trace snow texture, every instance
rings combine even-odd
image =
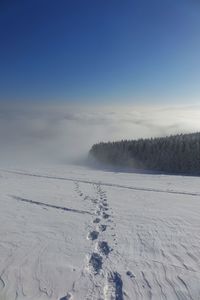
[[[91,170],[82,167],[68,166],[23,170],[0,170],[0,300],[101,300],[167,299],[174,300],[200,299],[200,178],[194,177],[115,173]]]

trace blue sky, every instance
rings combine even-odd
[[[42,101],[91,102],[97,103],[104,102],[128,103],[145,102],[158,102],[162,103],[175,102],[184,102],[189,103],[194,100],[198,102],[200,93],[200,5],[197,0],[137,0],[61,0],[57,1],[47,0],[1,0],[0,5],[0,101]]]

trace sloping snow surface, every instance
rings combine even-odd
[[[93,300],[176,299],[200,299],[200,178],[191,177],[116,173],[90,170],[82,167],[72,166],[21,170],[0,170],[0,300],[44,300],[48,299],[61,300],[84,299]]]

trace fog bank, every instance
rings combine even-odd
[[[179,133],[186,133],[200,131],[200,106],[175,106],[171,107],[163,106],[130,106],[126,105],[122,106],[73,105],[65,104],[54,105],[49,103],[43,104],[26,104],[22,103],[14,104],[8,104],[2,103],[0,107],[0,162],[1,166],[6,165],[19,164],[33,164],[66,163],[82,159],[86,156],[92,144],[102,141],[129,139],[163,136]]]

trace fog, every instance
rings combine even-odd
[[[8,104],[2,103],[0,107],[0,162],[1,166],[6,165],[19,164],[35,164],[66,163],[84,159],[93,143],[103,141],[127,139],[135,139],[139,138],[163,136],[178,133],[195,132],[200,130],[200,106],[195,105],[187,106],[135,105],[114,106],[110,105],[84,105],[78,104],[74,105],[61,103],[57,105],[49,103],[41,104],[26,103]]]

